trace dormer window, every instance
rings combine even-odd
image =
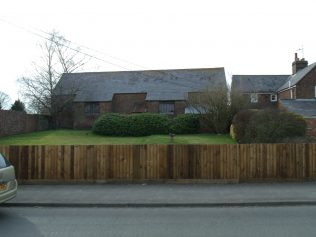
[[[275,94],[271,94],[270,97],[270,101],[272,102],[276,102],[277,100],[277,95]]]

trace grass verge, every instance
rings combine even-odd
[[[154,135],[142,137],[110,137],[97,135],[88,130],[51,130],[47,131],[37,132],[32,133],[17,135],[1,138],[0,139],[0,145],[73,145],[106,144],[167,144],[171,143],[170,137],[167,135]],[[189,135],[176,135],[173,140],[173,144],[235,144],[236,142],[227,134],[222,135],[210,134],[191,134]]]

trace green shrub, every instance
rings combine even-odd
[[[93,126],[92,131],[97,134],[101,135],[118,136],[127,136],[127,132],[129,128],[128,120],[126,116],[121,114],[109,113],[106,114],[97,119]]]
[[[155,134],[166,134],[168,133],[168,129],[169,119],[168,117],[164,115],[147,113],[142,113],[144,114],[138,114],[128,115],[129,127],[129,134],[127,135],[134,136],[143,136]]]
[[[231,131],[231,136],[233,135],[235,140],[241,143],[244,142],[243,140],[245,136],[246,130],[251,118],[258,110],[242,110],[235,115],[232,122]]]
[[[167,134],[169,121],[168,117],[163,115],[146,113],[142,114],[137,114],[127,115],[119,114],[109,113],[100,117],[94,124],[92,130],[96,134],[112,136],[144,136],[154,134]]]
[[[304,136],[306,132],[306,123],[302,116],[295,114],[283,111],[275,110],[261,110],[251,116],[250,121],[246,129],[244,137],[241,142],[250,143],[273,143],[280,142],[286,138]]]
[[[199,117],[198,115],[188,114],[182,114],[172,119],[170,123],[170,127],[169,128],[170,132],[177,134],[189,134],[198,133],[200,128],[200,124]]]

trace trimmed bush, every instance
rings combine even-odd
[[[283,111],[275,110],[261,110],[256,113],[252,116],[244,134],[244,139],[243,137],[242,142],[247,143],[273,143],[280,142],[286,138],[304,136],[306,132],[306,123],[303,117],[299,115]]]
[[[140,114],[128,115],[129,127],[129,134],[127,135],[134,136],[143,136],[155,134],[166,134],[168,133],[168,129],[169,119],[168,117],[164,115],[147,113],[142,113],[144,114]]]
[[[198,133],[200,128],[200,124],[199,117],[198,115],[188,114],[182,114],[172,119],[170,123],[170,132],[177,134],[189,134]]]
[[[97,134],[101,135],[118,136],[125,136],[129,135],[127,134],[129,127],[128,119],[125,115],[113,113],[109,113],[104,115],[97,119],[93,126],[92,131]]]
[[[123,115],[123,114],[108,113],[100,117],[94,124],[92,130],[95,133],[100,135],[117,136],[144,136],[154,134],[167,134],[169,121],[168,117],[163,115],[146,113],[142,114]]]
[[[246,130],[251,118],[258,110],[242,110],[235,115],[232,122],[231,131],[230,130],[231,135],[236,141],[241,143],[245,141],[242,140],[244,139]]]

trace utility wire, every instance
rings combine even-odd
[[[67,48],[76,52],[87,56],[106,63],[123,69],[126,70],[133,70],[115,63],[109,61],[101,58],[84,52],[77,49],[71,47],[67,45],[59,43],[61,45]],[[0,17],[0,21],[20,29],[26,32],[49,41],[54,42],[51,38],[46,37],[40,34],[30,30],[26,28],[15,24],[7,21],[1,18]],[[67,42],[71,42],[72,41],[66,40]],[[45,33],[47,34],[51,36],[51,34]]]
[[[71,47],[67,45],[59,43],[61,45],[69,49],[74,51],[103,62],[123,69],[129,71],[133,71],[138,72],[136,71],[131,69],[120,65],[109,61],[99,57],[83,52],[77,49]],[[75,44],[79,46],[87,49],[113,58],[114,59],[134,65],[142,68],[148,70],[153,70],[148,68],[147,68],[124,59],[108,55],[102,52],[88,47],[83,45],[78,44],[64,38],[66,42],[73,44]],[[54,42],[51,38],[42,35],[36,32],[30,30],[26,28],[8,21],[2,18],[0,18],[0,22],[1,21],[9,25],[13,26],[31,34],[49,41]],[[172,78],[177,79],[181,79],[181,78],[169,72],[161,70],[154,70],[161,74],[168,75]],[[52,34],[42,30],[31,27],[35,30],[43,33],[49,36],[52,36]],[[179,86],[179,83],[173,82],[174,84],[178,84]],[[143,73],[139,72],[139,73],[143,75]]]
[[[81,48],[84,48],[88,50],[93,51],[95,52],[111,58],[119,61],[127,63],[131,65],[133,65],[146,70],[150,70],[150,69],[139,64],[132,62],[128,60],[124,59],[114,56],[110,55],[99,50],[94,49],[81,44],[79,44],[64,38],[66,42],[77,45],[78,46]],[[52,35],[51,33],[44,31],[43,30],[34,28],[34,29],[50,36]]]

